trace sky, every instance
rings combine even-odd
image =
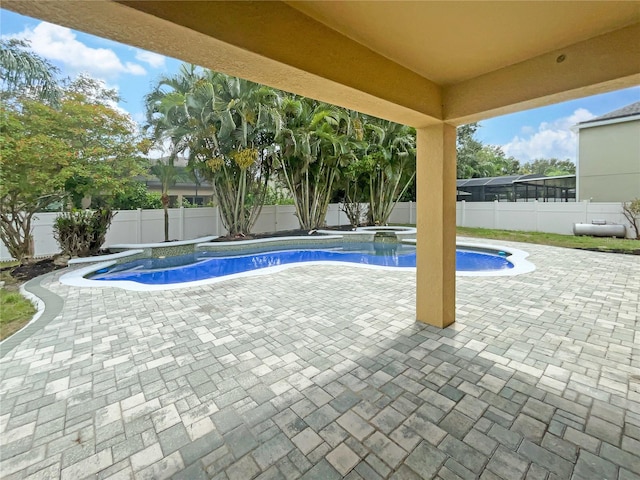
[[[63,77],[74,77],[82,72],[104,81],[108,87],[117,89],[122,99],[120,107],[130,113],[133,119],[143,125],[145,117],[143,99],[160,76],[175,73],[182,62],[175,59],[62,27],[0,9],[0,31],[3,38],[17,38],[29,40],[33,51],[59,68]],[[506,154],[526,163],[538,158],[554,158],[576,160],[577,138],[571,127],[578,123],[615,110],[640,100],[640,86],[630,88],[481,121],[476,137],[485,144],[500,146]]]

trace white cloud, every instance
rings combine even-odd
[[[122,62],[112,49],[104,48],[91,48],[77,39],[76,35],[71,29],[47,23],[42,21],[34,29],[28,28],[12,37],[29,40],[33,51],[47,59],[64,64],[65,68],[73,73],[85,72],[94,77],[103,78],[114,78],[122,74],[128,74],[140,76],[147,73],[143,66],[133,62]]]
[[[126,62],[125,65],[125,72],[123,73],[129,73],[133,75],[142,76],[146,75],[148,73],[147,72],[144,67],[138,64],[131,62]]]
[[[141,61],[146,63],[154,68],[160,68],[165,66],[165,57],[161,55],[151,52],[140,50],[136,50],[135,58]]]
[[[596,117],[583,107],[574,111],[572,115],[560,118],[550,122],[542,122],[536,131],[523,130],[523,136],[516,136],[508,143],[502,146],[503,151],[509,156],[513,156],[523,164],[539,158],[557,158],[561,160],[569,159],[575,162],[577,149],[577,134],[570,130],[573,125]]]

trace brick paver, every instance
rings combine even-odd
[[[587,252],[520,244],[538,270],[518,277],[457,278],[457,322],[444,331],[414,322],[415,280],[413,273],[365,270],[349,266],[302,266],[271,275],[237,279],[212,286],[152,293],[105,289],[77,289],[59,284],[60,272],[44,278],[40,286],[64,300],[60,314],[32,327],[19,341],[4,344],[0,369],[0,477],[7,479],[69,478],[127,479],[374,478],[590,479],[640,480],[640,257]]]

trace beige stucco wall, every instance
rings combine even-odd
[[[579,129],[578,191],[578,200],[590,200],[596,202],[621,202],[640,197],[640,119],[629,121]]]

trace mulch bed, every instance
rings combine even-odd
[[[294,230],[289,230],[274,232],[262,233],[246,235],[226,236],[216,238],[211,242],[221,242],[236,241],[257,239],[266,238],[276,238],[290,236],[297,236],[320,235],[316,230],[307,230],[298,229]],[[348,231],[354,230],[353,229],[352,225],[343,225],[339,226],[335,226],[328,228],[323,229],[325,230]]]
[[[55,263],[55,257],[54,257],[41,260],[31,263],[24,264],[16,267],[7,267],[0,269],[0,271],[8,271],[12,278],[21,283],[36,277],[65,267],[67,265]]]

